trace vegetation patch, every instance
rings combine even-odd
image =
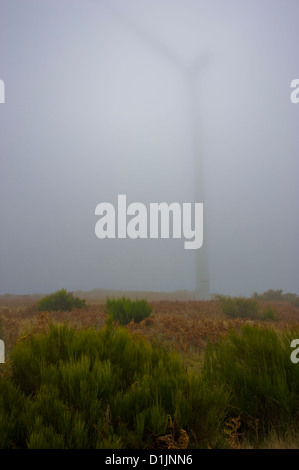
[[[207,346],[205,358],[204,372],[206,379],[216,388],[225,384],[226,388],[231,392],[231,409],[229,414],[230,418],[239,419],[243,431],[250,431],[258,432],[260,437],[264,437],[275,429],[280,435],[284,435],[291,425],[298,429],[299,419],[299,371],[298,364],[294,364],[290,359],[291,350],[290,345],[291,339],[299,337],[298,327],[292,331],[278,333],[272,328],[246,324],[242,328],[240,333],[231,330],[228,336],[216,344]]]
[[[290,304],[296,307],[299,307],[299,297],[297,294],[289,292],[285,293],[284,294],[282,289],[272,290],[274,289],[270,289],[266,291],[260,294],[259,294],[255,292],[252,297],[258,300],[269,301],[282,301],[292,303]]]
[[[258,314],[258,304],[256,300],[247,298],[239,297],[235,298],[225,297],[221,297],[220,301],[223,313],[227,316],[231,318],[243,318],[256,319]]]
[[[86,301],[77,297],[74,297],[72,292],[67,292],[64,288],[54,293],[46,296],[38,302],[37,307],[38,311],[49,311],[47,312],[62,310],[70,311],[74,308],[82,308],[86,306]]]
[[[125,325],[131,321],[133,321],[137,323],[148,317],[151,314],[152,310],[151,306],[144,299],[132,301],[130,298],[124,297],[115,299],[107,298],[106,303],[106,310],[108,314],[112,315],[113,321],[118,321],[121,325]]]
[[[87,306],[86,310],[76,309],[72,311],[37,312],[36,304],[29,308],[1,308],[1,338],[5,343],[6,362],[0,366],[0,448],[113,448],[118,449],[143,448],[150,449],[221,448],[299,448],[299,366],[291,358],[294,353],[291,342],[299,338],[298,310],[288,302],[251,299],[258,302],[259,310],[253,321],[248,321],[252,312],[249,307],[236,317],[228,319],[219,300],[208,302],[150,302],[154,313],[149,319],[120,326],[105,304]],[[235,309],[241,303],[229,302]]]
[[[16,343],[10,361],[0,376],[0,448],[103,448],[107,449],[152,448],[179,448],[215,446],[226,411],[229,394],[221,386],[211,390],[198,374],[188,372],[182,364],[177,354],[168,352],[161,346],[155,346],[141,338],[137,338],[122,327],[115,327],[110,319],[103,330],[89,329],[76,330],[67,326],[51,326],[49,332],[29,335]]]

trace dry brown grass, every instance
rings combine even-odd
[[[149,302],[152,307],[152,315],[139,323],[130,322],[126,327],[129,331],[155,341],[163,342],[167,347],[176,349],[184,355],[200,356],[204,350],[208,340],[214,342],[221,336],[226,334],[231,328],[238,329],[246,322],[256,324],[262,321],[257,320],[253,321],[244,319],[228,319],[222,312],[220,302],[215,300],[211,301],[153,301]],[[2,326],[2,334],[5,340],[7,352],[11,349],[19,335],[26,330],[35,328],[41,320],[41,314],[36,307],[36,303],[28,303],[27,297],[25,304],[21,305],[19,297],[14,304],[11,297],[6,305],[0,305],[0,314]],[[107,316],[104,303],[88,304],[87,309],[74,309],[69,312],[64,311],[50,312],[47,318],[56,323],[64,323],[77,327],[101,327],[105,324]],[[299,308],[295,308],[286,302],[259,302],[260,313],[269,305],[275,309],[278,318],[276,322],[261,322],[264,324],[283,330],[299,324]]]
[[[222,335],[226,335],[231,328],[239,330],[246,322],[254,324],[262,323],[279,331],[283,331],[299,324],[299,309],[286,302],[259,302],[259,310],[261,314],[268,305],[274,308],[277,313],[277,320],[273,322],[241,319],[229,319],[222,313],[220,301],[178,301],[161,300],[149,302],[152,307],[152,315],[139,323],[130,322],[126,327],[130,332],[164,344],[167,348],[177,350],[181,356],[186,366],[190,368],[200,368],[207,341],[216,342]],[[69,312],[61,311],[46,313],[39,312],[36,307],[36,303],[25,301],[23,305],[18,298],[14,304],[12,297],[9,302],[0,304],[0,337],[5,340],[6,353],[10,352],[18,338],[22,335],[47,329],[51,321],[55,323],[64,323],[76,327],[94,327],[99,328],[105,325],[107,317],[104,302],[88,304],[86,309],[74,309]],[[262,444],[257,437],[258,447],[268,449],[299,449],[299,434],[294,432],[284,436],[279,436],[274,433]],[[240,434],[238,421],[227,422],[227,431],[230,448],[253,448],[251,444],[245,442]],[[183,444],[173,438],[170,433],[164,436],[164,444],[169,448],[181,448]]]
[[[266,439],[261,442],[258,442],[258,447],[259,449],[274,450],[299,450],[299,433],[295,431],[291,430],[284,435],[285,436],[280,435],[275,431],[270,432]],[[245,440],[242,444],[241,449],[253,449],[257,448],[257,447]]]

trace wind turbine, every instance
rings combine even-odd
[[[192,131],[193,135],[194,171],[194,180],[196,202],[204,202],[204,183],[202,159],[200,155],[200,148],[198,136],[199,120],[199,115],[197,103],[198,89],[198,80],[199,72],[205,68],[210,58],[210,52],[206,51],[198,56],[192,63],[186,65],[180,56],[166,44],[161,41],[147,30],[145,30],[121,12],[112,7],[110,2],[102,0],[101,4],[115,16],[119,19],[143,41],[147,43],[174,66],[182,73],[185,78],[190,110],[190,116],[193,127]],[[201,248],[197,250],[196,275],[196,298],[199,300],[210,300],[208,258],[206,230],[206,225],[204,221],[204,229],[203,244]]]

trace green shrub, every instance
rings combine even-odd
[[[297,294],[289,292],[285,293],[284,294],[282,289],[274,290],[270,289],[260,294],[259,294],[255,292],[252,297],[259,300],[268,301],[282,301],[289,302],[294,306],[298,307],[299,305],[299,297]]]
[[[8,372],[0,374],[0,448],[104,448],[109,449],[158,447],[159,439],[171,436],[173,448],[180,447],[179,439],[184,429],[190,438],[189,445],[203,447],[216,444],[226,410],[229,395],[221,386],[212,390],[196,373],[187,371],[176,354],[131,334],[122,327],[115,327],[110,317],[106,326],[102,330],[88,329],[77,330],[66,326],[50,326],[50,331],[26,336],[17,342],[12,352]]]
[[[256,299],[267,301],[279,301],[283,300],[283,291],[282,289],[272,290],[274,289],[270,289],[260,294],[259,294],[255,292],[252,296]]]
[[[129,298],[125,297],[121,297],[123,298],[115,299],[107,298],[106,303],[106,310],[108,314],[112,315],[113,320],[118,321],[122,325],[126,324],[133,320],[135,323],[139,322],[150,315],[152,311],[151,307],[146,300],[138,300],[133,301]]]
[[[264,321],[276,321],[277,319],[277,314],[274,308],[270,306],[269,306],[262,312],[261,316],[261,320]]]
[[[17,448],[23,445],[24,441],[24,435],[26,431],[26,424],[24,420],[23,410],[26,405],[26,398],[19,388],[13,384],[11,380],[3,374],[2,369],[0,376],[0,448],[2,449],[15,447]]]
[[[230,416],[241,417],[243,427],[248,429],[258,420],[260,433],[267,433],[274,429],[284,432],[290,424],[295,423],[299,424],[299,369],[297,364],[293,364],[290,359],[291,350],[290,345],[291,338],[297,338],[299,332],[279,334],[272,329],[260,326],[244,325],[240,333],[231,331],[228,337],[223,339],[216,345],[209,345],[206,352],[204,368],[204,373],[211,386],[225,385],[232,395]]]
[[[48,295],[41,299],[37,305],[37,309],[41,311],[48,311],[48,312],[52,311],[65,310],[70,311],[74,308],[81,308],[86,306],[86,301],[77,297],[74,297],[72,292],[67,292],[64,288],[52,294]]]
[[[226,297],[220,299],[221,304],[223,313],[230,317],[235,318],[239,317],[244,318],[249,318],[254,319],[257,317],[258,309],[258,305],[256,299],[249,299],[241,297],[237,298],[224,298]]]
[[[296,296],[291,299],[290,302],[294,307],[299,307],[299,296],[296,295]]]

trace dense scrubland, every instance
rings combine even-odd
[[[251,299],[218,297],[210,301],[132,301],[128,298],[108,299],[99,303],[79,302],[78,298],[67,295],[68,301],[60,310],[46,304],[45,300],[24,305],[18,298],[2,297],[0,307],[0,338],[5,341],[6,363],[0,365],[0,448],[145,448],[149,449],[222,448],[299,448],[299,364],[291,361],[291,340],[299,337],[299,310],[294,297],[273,299],[275,292],[271,297],[254,295]],[[66,292],[55,296],[65,299]]]

